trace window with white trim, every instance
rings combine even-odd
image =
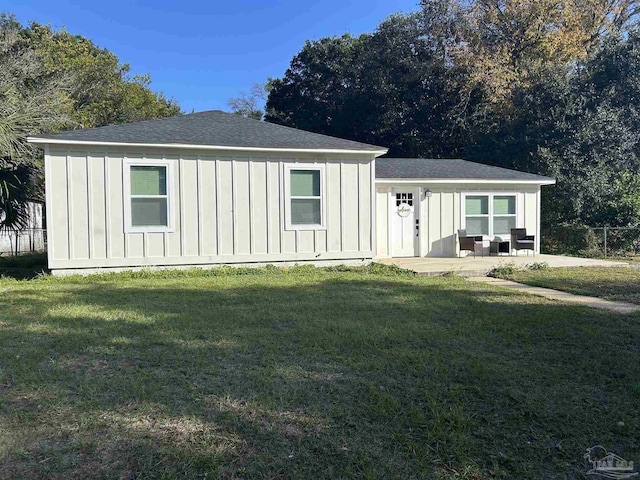
[[[516,196],[512,194],[471,194],[465,195],[464,208],[465,226],[467,235],[471,236],[484,235],[482,236],[493,237],[497,236],[504,237],[510,235],[511,229],[516,228],[517,218]]]
[[[286,220],[287,228],[300,230],[311,229],[323,229],[325,224],[324,220],[324,166],[304,166],[292,165],[285,168],[286,210]]]
[[[134,163],[126,164],[125,183],[125,191],[128,195],[127,216],[127,231],[155,232],[170,231],[171,225],[170,184],[171,170],[169,164]]]
[[[505,236],[510,235],[512,228],[516,228],[516,199],[515,195],[494,195],[492,203],[492,234],[495,236]]]

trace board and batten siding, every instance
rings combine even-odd
[[[420,221],[420,256],[437,257],[453,257],[458,256],[457,231],[462,228],[462,199],[464,193],[508,193],[516,195],[517,209],[516,226],[527,228],[527,231],[536,236],[536,251],[539,252],[540,228],[540,185],[471,184],[453,184],[442,186],[423,184],[403,184],[399,185],[387,184],[376,184],[376,219],[377,223],[376,240],[376,256],[383,258],[390,256],[390,244],[393,232],[389,232],[391,196],[393,188],[415,187],[420,189],[419,217]],[[425,197],[423,191],[428,188],[432,191],[431,197]],[[486,254],[489,244],[487,239],[486,244]]]
[[[230,152],[198,154],[192,151],[126,150],[110,149],[106,151],[51,148],[45,150],[49,267],[53,269],[195,265],[235,263],[276,262],[371,259],[373,255],[373,211],[371,200],[374,184],[374,155],[298,154],[285,157],[269,153],[245,155]],[[145,160],[174,161],[171,191],[174,229],[169,232],[141,232],[125,233],[125,216],[124,161]],[[286,230],[285,225],[285,201],[284,180],[285,164],[325,165],[326,230]]]

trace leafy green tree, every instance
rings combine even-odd
[[[544,190],[543,222],[547,224],[568,223],[623,225],[640,224],[639,151],[637,141],[640,136],[640,65],[637,28],[638,2],[631,0],[539,0],[423,0],[420,13],[389,17],[373,34],[327,38],[307,43],[292,61],[283,78],[275,80],[267,102],[267,120],[312,131],[388,146],[392,156],[463,156],[471,160],[554,176],[558,185]]]
[[[638,224],[640,217],[640,191],[637,173],[639,164],[637,155],[638,135],[628,126],[625,110],[613,108],[607,101],[594,108],[580,109],[580,113],[558,125],[554,139],[536,152],[548,173],[556,178],[558,184],[545,202],[545,224],[550,225],[561,223],[583,224],[593,226],[610,225],[621,226]]]
[[[594,58],[583,65],[579,75],[573,76],[572,91],[563,104],[569,106],[554,125],[553,134],[546,145],[540,147],[537,154],[545,170],[558,178],[559,188],[555,188],[554,197],[555,205],[548,205],[548,221],[579,223],[595,226],[600,225],[624,226],[640,224],[640,125],[640,33],[634,30],[625,38],[610,38]]]
[[[130,64],[120,62],[117,56],[108,50],[99,48],[90,40],[79,35],[73,35],[64,30],[55,31],[49,26],[34,22],[23,30],[23,35],[37,52],[47,72],[56,75],[70,75],[74,80],[70,96],[72,100],[70,115],[82,129],[111,124],[125,123],[180,114],[180,109],[175,101],[166,99],[162,94],[154,92],[150,89],[151,79],[149,75],[130,75]]]
[[[42,200],[42,174],[41,155],[38,149],[25,141],[29,135],[71,128],[86,128],[110,124],[136,121],[179,114],[181,110],[176,103],[151,90],[149,75],[131,76],[129,64],[122,64],[113,53],[95,46],[89,39],[35,23],[25,28],[10,14],[0,14],[0,229],[19,229],[25,226],[28,201]]]
[[[424,16],[418,13],[411,15],[394,15],[382,23],[374,33],[353,37],[349,35],[307,42],[300,53],[294,57],[284,77],[273,81],[267,104],[266,120],[312,131],[390,147],[390,154],[398,156],[412,156],[419,155],[442,156],[457,150],[459,139],[450,121],[450,114],[459,96],[448,80],[447,59],[438,38],[424,34],[425,29]]]
[[[591,59],[598,53],[605,39],[622,35],[634,27],[639,10],[638,2],[634,0],[474,0],[470,1],[452,0],[422,0],[425,16],[443,10],[448,12],[449,26],[447,43],[452,68],[460,70],[458,77],[461,81],[459,113],[464,121],[487,120],[489,126],[495,116],[517,114],[514,109],[514,96],[520,89],[532,87],[542,77],[555,74],[557,70]]]
[[[66,75],[54,75],[46,71],[39,60],[36,52],[21,35],[21,27],[14,18],[6,15],[0,15],[0,229],[19,229],[24,227],[28,218],[27,202],[40,197],[37,169],[39,155],[35,147],[26,142],[27,136],[71,124],[67,113],[70,103],[68,95],[71,89],[72,79]]]
[[[27,161],[34,152],[34,148],[26,142],[26,135],[39,133],[46,129],[69,125],[70,119],[66,112],[70,104],[69,94],[73,79],[68,75],[60,75],[47,72],[39,60],[36,51],[23,39],[20,25],[12,17],[0,14],[0,157],[22,162]]]
[[[283,79],[274,80],[266,105],[267,113],[266,120],[272,122],[328,134],[336,135],[343,130],[348,122],[342,121],[344,114],[348,107],[348,99],[344,96],[356,86],[348,78],[354,75],[352,70],[356,68],[360,40],[349,35],[338,38],[324,38],[320,40],[306,43],[301,52],[294,57]],[[336,125],[333,121],[341,121],[341,125]]]
[[[637,94],[640,89],[640,40],[637,32],[630,32],[626,38],[615,37],[605,42],[602,49],[590,60],[578,63],[577,68],[558,69],[555,75],[547,75],[529,87],[517,89],[514,96],[514,114],[496,120],[492,128],[475,126],[471,129],[464,156],[478,161],[550,175],[556,179],[557,186],[545,188],[543,198],[543,224],[547,226],[566,223],[599,226],[603,225],[624,226],[640,224],[640,99]]]

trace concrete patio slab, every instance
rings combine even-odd
[[[490,272],[495,267],[506,264],[514,264],[521,267],[534,263],[546,263],[550,267],[628,267],[628,263],[613,261],[585,258],[540,254],[539,255],[497,256],[450,258],[420,257],[402,258],[380,258],[373,261],[384,264],[393,265],[427,276],[436,276],[450,273],[462,276],[483,276]]]
[[[577,295],[552,289],[533,286],[528,285],[508,280],[490,277],[472,277],[468,280],[493,285],[542,297],[553,300],[578,304],[594,308],[612,311],[623,314],[638,312],[640,311],[640,305],[631,304],[626,302],[612,301],[596,297],[589,296]]]

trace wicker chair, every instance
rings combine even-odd
[[[458,230],[459,252],[458,256],[463,251],[472,251],[474,254],[474,258],[476,257],[476,253],[480,252],[483,257],[484,255],[484,251],[483,236],[467,236],[466,230]]]
[[[519,250],[531,250],[535,257],[535,236],[531,235],[527,235],[526,229],[522,228],[511,228],[511,248],[516,250],[516,255]]]

